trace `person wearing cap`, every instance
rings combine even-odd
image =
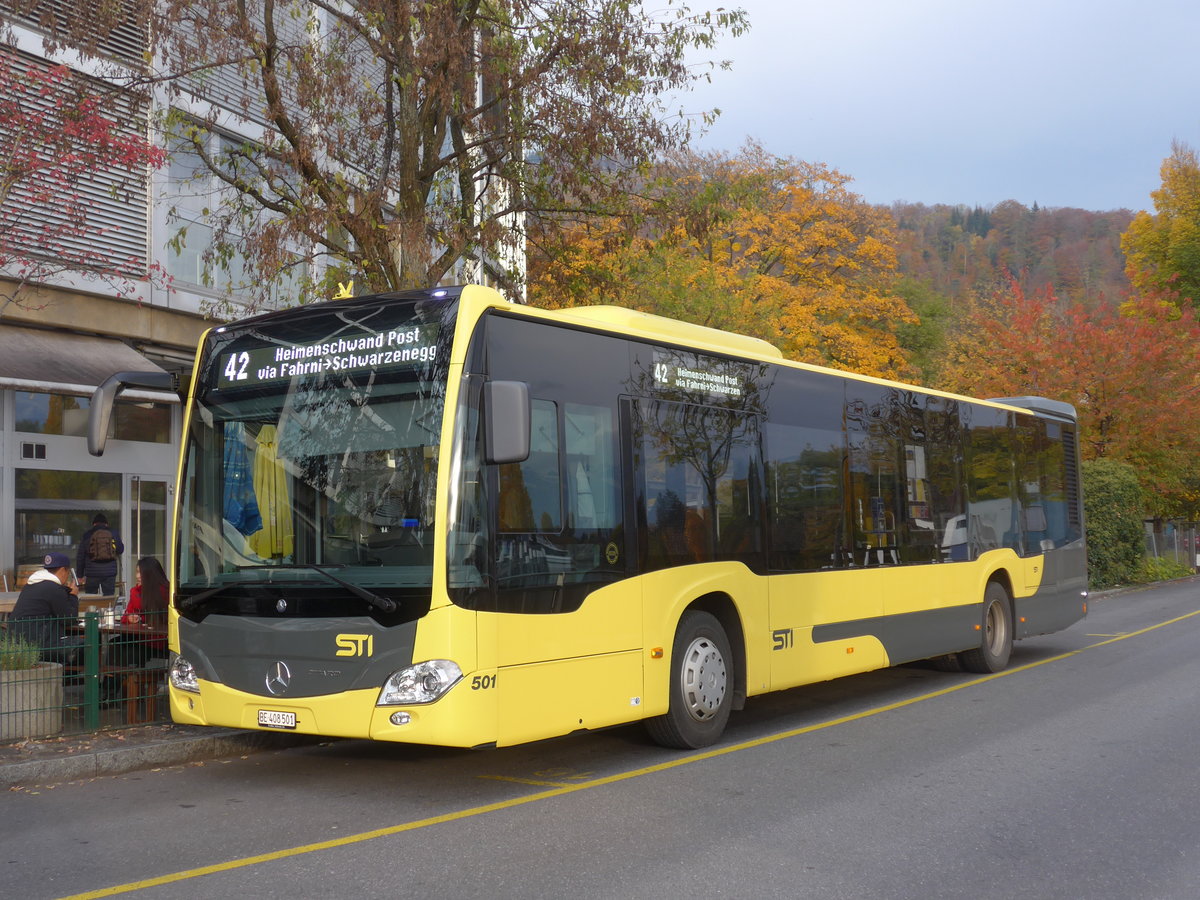
[[[115,585],[119,558],[125,548],[116,530],[110,526],[107,517],[102,513],[97,513],[93,518],[91,527],[83,533],[78,546],[75,569],[80,583],[88,594],[114,595]],[[93,541],[93,536],[98,532],[107,532],[108,537],[101,541]],[[103,544],[103,553],[98,559],[96,544]]]
[[[82,643],[82,637],[67,635],[67,626],[77,619],[79,604],[76,587],[72,583],[70,557],[60,552],[51,552],[44,557],[42,569],[34,572],[21,590],[8,620],[8,629],[39,647],[44,660],[72,664]]]

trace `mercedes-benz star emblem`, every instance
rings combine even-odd
[[[265,681],[267,690],[273,695],[279,695],[284,693],[290,684],[291,674],[286,664],[281,661],[276,661],[268,670]]]
[[[281,598],[277,601],[276,606],[277,612],[282,613],[286,612],[288,606],[287,599]]]

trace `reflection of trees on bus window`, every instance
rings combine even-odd
[[[938,545],[937,550],[941,561],[965,561],[968,557],[968,549],[966,527],[966,499],[964,465],[962,449],[963,431],[961,426],[959,402],[954,399],[932,396],[926,399],[926,458],[929,480],[930,512]]]
[[[1063,546],[1079,538],[1080,524],[1068,491],[1068,460],[1074,460],[1073,428],[1060,423],[1031,417],[1018,419],[1017,437],[1020,469],[1018,486],[1024,531],[1024,551],[1028,556]]]
[[[1009,412],[985,407],[972,407],[968,441],[968,490],[969,508],[966,526],[970,558],[1003,547],[1019,550],[1020,543],[1013,488],[1013,455],[1014,451]]]
[[[758,418],[725,409],[659,401],[644,401],[637,404],[639,437],[635,442],[646,508],[646,538],[643,550],[645,567],[651,569],[696,562],[736,559],[758,567],[763,547],[760,506],[761,480]]]
[[[842,428],[832,429],[767,423],[766,442],[769,453],[768,484],[772,520],[770,567],[776,570],[812,570],[838,565],[838,550],[843,544],[842,469],[845,453]]]

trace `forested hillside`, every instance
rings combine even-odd
[[[896,222],[895,242],[900,273],[951,299],[988,294],[1008,282],[1008,273],[1017,278],[1022,289],[1031,293],[1050,287],[1059,298],[1079,301],[1090,307],[1104,300],[1121,303],[1129,288],[1120,241],[1134,214],[1127,210],[1096,212],[1070,208],[1030,208],[1010,199],[990,208],[898,203],[889,208]]]

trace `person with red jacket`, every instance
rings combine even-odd
[[[169,598],[169,587],[167,577],[160,562],[155,557],[144,557],[138,560],[135,570],[136,584],[131,590],[128,603],[121,620],[121,625],[136,625],[143,624],[165,629],[167,624],[166,612]],[[167,656],[167,643],[165,638],[148,638],[136,634],[128,635],[122,634],[119,641],[115,638],[110,643],[110,658],[119,665],[144,667],[149,656]]]

